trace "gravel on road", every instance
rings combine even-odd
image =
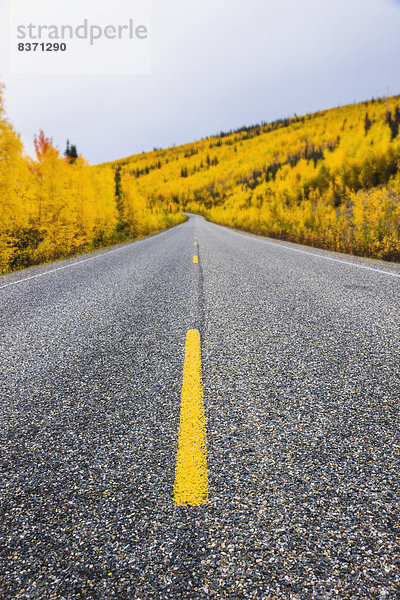
[[[399,423],[400,377],[400,266],[350,257],[238,233],[193,217],[187,223],[154,237],[123,246],[115,252],[100,252],[89,261],[72,260],[0,278],[0,396],[1,476],[0,499],[0,599],[46,599],[192,600],[210,598],[269,600],[400,599],[400,432]],[[207,437],[209,504],[195,507],[176,507],[173,498],[185,340],[188,329],[200,330]],[[194,229],[198,228],[198,245],[194,252]]]

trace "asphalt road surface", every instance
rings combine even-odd
[[[187,223],[156,236],[127,245],[0,278],[1,502],[0,527],[1,599],[198,599],[202,598],[319,600],[341,598],[391,600],[400,597],[400,431],[399,424],[400,376],[400,266],[336,254],[231,231],[193,216]],[[177,506],[174,494],[186,336],[190,329],[200,332],[207,452],[208,494],[199,505]]]

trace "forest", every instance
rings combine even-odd
[[[400,261],[400,96],[372,100],[319,112],[241,128],[185,145],[136,155],[109,164],[151,204],[171,205],[183,210],[201,214],[213,222],[276,238],[302,243],[332,250],[386,260]]]
[[[4,107],[4,89],[0,88],[0,274],[147,235],[185,221],[184,211],[198,213],[214,222],[268,236],[342,252],[400,262],[400,96],[370,100],[360,103],[241,128],[180,146],[135,155],[108,163],[90,166],[72,145],[63,155],[41,130],[35,138],[35,157],[31,158],[25,152],[19,136],[7,118]]]
[[[52,140],[41,130],[34,139],[35,157],[31,158],[25,152],[19,136],[7,118],[4,106],[4,87],[0,87],[0,273],[5,273],[144,236],[182,222],[186,219],[177,204],[165,203],[161,198],[156,202],[141,194],[133,178],[128,178],[117,170],[108,166],[91,166],[78,154],[75,146],[68,143],[66,151],[62,154],[54,145]]]

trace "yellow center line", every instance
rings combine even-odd
[[[194,246],[198,245],[197,244],[196,240],[194,243]]]
[[[198,263],[198,257],[199,256],[195,255],[193,257],[193,263],[196,264]]]
[[[206,446],[206,431],[201,366],[201,346],[199,330],[188,330],[186,338],[186,343],[181,401],[180,421],[174,491],[174,500],[177,506],[195,506],[208,503],[207,453]]]

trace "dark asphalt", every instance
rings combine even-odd
[[[346,256],[260,238],[217,227],[199,217],[165,233],[118,248],[0,278],[1,503],[0,524],[0,597],[6,599],[198,599],[202,598],[316,600],[345,599],[400,599],[400,425],[400,266]],[[173,495],[185,337],[191,327],[201,330],[210,504],[194,508],[174,508]],[[199,265],[193,265],[195,220],[199,231]]]

